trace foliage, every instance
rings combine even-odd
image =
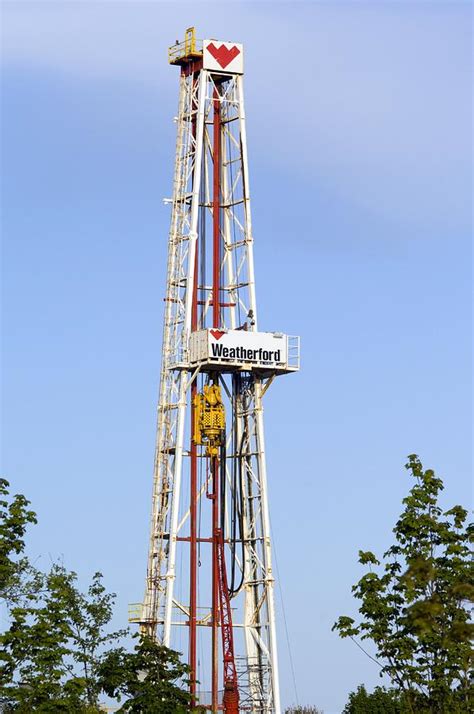
[[[319,709],[313,706],[307,705],[295,705],[285,709],[285,714],[323,714],[322,710]]]
[[[97,684],[97,671],[100,660],[100,650],[110,642],[115,642],[125,631],[106,635],[105,628],[111,619],[114,596],[105,592],[100,573],[96,573],[86,594],[81,593],[77,587],[77,576],[57,563],[45,574],[32,567],[24,553],[24,539],[28,524],[36,523],[35,513],[28,509],[29,503],[21,494],[10,498],[8,481],[0,480],[0,596],[7,606],[9,626],[0,636],[0,700],[4,711],[26,712],[81,712],[98,711],[99,688]]]
[[[369,570],[352,589],[355,596],[361,603],[359,610],[362,617],[358,625],[351,617],[341,616],[333,627],[343,637],[370,639],[375,645],[382,673],[387,674],[396,686],[405,693],[404,704],[407,712],[467,712],[472,702],[474,691],[471,677],[472,651],[470,644],[473,628],[469,618],[469,603],[474,601],[473,567],[470,555],[473,531],[472,526],[466,525],[467,511],[458,505],[443,513],[437,500],[444,483],[429,469],[425,471],[417,455],[410,455],[406,467],[417,482],[403,501],[405,508],[394,528],[395,542],[384,555],[383,567],[373,553],[359,551],[359,563],[369,566]]]
[[[343,711],[343,714],[402,714],[407,710],[403,707],[402,700],[402,696],[400,690],[390,689],[386,689],[382,687],[376,687],[373,693],[369,694],[363,685],[360,685],[356,692],[352,692],[349,696],[349,700]]]
[[[104,647],[115,642],[127,633],[126,629],[108,634],[105,630],[113,615],[114,594],[107,593],[102,582],[102,576],[100,572],[95,573],[86,595],[81,593],[76,586],[76,573],[68,573],[62,568],[56,568],[56,596],[68,616],[67,620],[69,627],[69,640],[72,660],[79,665],[86,692],[87,703],[91,706],[96,705],[100,691],[97,677]]]
[[[10,602],[20,597],[20,593],[26,589],[22,587],[22,576],[31,571],[27,559],[23,556],[24,544],[24,538],[28,524],[36,523],[36,514],[28,508],[30,502],[22,495],[9,496],[9,483],[4,479],[0,479],[0,598]]]
[[[146,714],[152,714],[158,711],[163,714],[177,714],[189,711],[189,694],[180,687],[190,681],[186,677],[189,673],[189,667],[180,661],[178,653],[160,645],[148,637],[142,637],[131,654],[122,648],[118,648],[107,653],[99,669],[100,685],[108,696],[119,698],[128,697],[119,711]],[[156,702],[162,702],[158,710]]]
[[[101,581],[101,573],[96,573],[86,595],[77,590],[75,573],[68,572],[65,567],[55,564],[49,573],[38,577],[36,582],[42,584],[35,593],[31,593],[28,604],[11,607],[9,629],[0,635],[0,693],[14,711],[22,712],[37,711],[79,712],[98,711],[98,698],[100,691],[97,681],[97,671],[100,660],[99,649],[108,642],[116,640],[123,632],[104,634],[104,628],[111,619],[114,596],[106,593]]]
[[[181,689],[179,683],[187,684],[188,668],[180,662],[178,653],[158,645],[150,639],[142,639],[130,654],[121,647],[105,651],[126,634],[125,630],[107,634],[116,595],[105,592],[100,572],[95,574],[86,594],[78,590],[76,573],[67,571],[62,564],[54,564],[48,573],[42,573],[31,566],[24,554],[24,538],[28,524],[36,522],[36,516],[28,507],[29,503],[23,495],[9,496],[9,483],[0,479],[0,565],[0,595],[8,606],[9,627],[0,636],[0,709],[6,713],[29,714],[34,711],[46,714],[87,714],[101,711],[98,698],[102,692],[118,697],[125,696],[131,698],[122,705],[122,712],[156,712],[158,700],[160,712],[189,712],[189,694]]]

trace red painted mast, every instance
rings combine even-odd
[[[239,700],[238,683],[234,652],[232,616],[229,594],[225,561],[224,544],[224,538],[222,530],[218,529],[215,534],[215,538],[217,543],[217,551],[219,578],[219,586],[223,651],[224,673],[224,686],[223,707],[226,714],[238,714],[239,708]]]
[[[218,710],[218,628],[220,619],[222,633],[224,672],[224,688],[223,707],[225,714],[238,714],[239,701],[233,642],[232,617],[226,571],[224,547],[224,534],[219,527],[220,509],[224,507],[219,498],[219,478],[225,479],[225,464],[220,462],[219,457],[213,457],[212,462],[213,486],[213,498],[212,519],[213,523],[212,590],[212,699],[213,712]],[[213,114],[213,286],[213,328],[221,328],[221,230],[221,106],[217,87],[214,91]]]
[[[213,210],[212,216],[213,230],[212,283],[213,318],[212,322],[214,328],[220,328],[220,204],[221,188],[220,184],[221,176],[221,114],[217,88],[214,92],[213,113]],[[212,496],[212,532],[213,536],[212,555],[212,711],[217,713],[218,701],[218,680],[219,668],[218,663],[219,649],[218,636],[219,614],[219,582],[218,559],[218,544],[216,535],[219,525],[219,457],[213,457],[211,461],[213,489]]]

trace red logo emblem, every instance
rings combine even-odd
[[[217,340],[218,340],[226,333],[223,331],[215,329],[211,329],[210,332],[213,337]]]
[[[234,46],[229,49],[223,44],[218,48],[211,42],[207,47],[207,48],[210,53],[222,68],[224,69],[240,54],[240,50],[235,46]]]

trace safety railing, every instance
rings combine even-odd
[[[191,27],[186,29],[185,36],[185,40],[181,42],[176,42],[174,46],[169,47],[168,54],[169,64],[178,64],[182,59],[186,58],[201,57],[203,50],[203,41],[196,38],[195,33],[195,28]]]
[[[128,621],[138,623],[142,621],[143,609],[143,603],[131,603],[128,607]]]
[[[299,370],[300,366],[300,336],[287,336],[288,356],[288,367],[295,370]]]

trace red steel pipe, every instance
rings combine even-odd
[[[221,107],[217,87],[214,91],[213,114],[213,248],[212,273],[213,297],[213,328],[219,328],[221,319],[220,310],[220,210],[221,188]],[[212,524],[213,543],[212,548],[212,712],[218,712],[219,645],[218,638],[219,612],[219,583],[218,542],[215,535],[219,526],[219,459],[215,457],[211,461],[213,479]]]

